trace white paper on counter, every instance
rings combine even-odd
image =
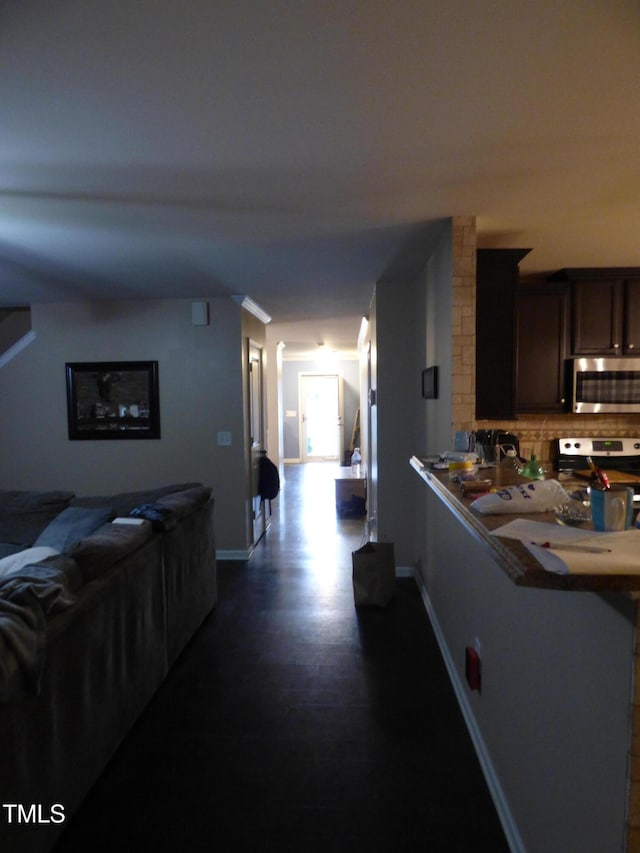
[[[518,518],[492,531],[493,535],[517,539],[521,541],[546,570],[561,574],[640,574],[640,530],[634,528],[624,531],[610,533],[579,529],[550,523],[533,521],[529,519]],[[547,541],[565,544],[586,545],[610,549],[610,553],[595,553],[572,551],[557,551],[531,544],[533,541]]]

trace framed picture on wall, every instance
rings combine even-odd
[[[126,361],[122,362],[103,362],[69,363],[65,365],[69,440],[150,439],[160,439],[158,361]]]
[[[422,370],[422,397],[425,399],[438,399],[438,366],[433,366]]]

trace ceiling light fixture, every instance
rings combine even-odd
[[[363,315],[361,322],[357,343],[358,349],[361,349],[365,341],[368,329],[369,322],[367,317]]]

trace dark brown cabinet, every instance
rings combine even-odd
[[[569,289],[567,285],[529,284],[519,288],[517,301],[518,317],[517,324],[516,391],[516,409],[518,413],[547,413],[562,412],[566,409],[565,366],[567,351],[569,309]]]
[[[640,268],[596,268],[562,269],[546,280],[519,282],[519,262],[531,250],[521,249],[486,249],[477,251],[476,349],[476,419],[511,420],[520,414],[568,412],[567,399],[570,391],[567,371],[570,356],[640,356]]]
[[[520,260],[527,255],[530,249],[479,249],[477,253],[476,290],[476,419],[509,420],[515,418],[516,406],[516,339],[517,299]]]
[[[640,271],[638,271],[639,275],[635,278],[629,278],[623,282],[623,350],[625,355],[635,355],[640,353]]]
[[[567,281],[571,288],[571,351],[573,355],[608,356],[631,356],[640,350],[640,268],[580,268],[562,270],[551,277],[550,281]]]
[[[621,318],[620,291],[616,280],[608,280],[596,281],[586,280],[572,282],[572,350],[574,354],[615,355],[621,338],[620,322]]]

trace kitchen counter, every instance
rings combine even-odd
[[[433,471],[414,456],[410,464],[423,482],[416,482],[416,502],[424,521],[416,537],[416,575],[438,642],[512,850],[577,850],[594,853],[605,850],[640,851],[640,710],[636,685],[640,684],[640,659],[637,655],[640,575],[561,575],[546,571],[520,541],[492,535],[491,531],[518,518],[518,514],[482,515],[470,508],[474,497],[463,497],[459,485],[449,480],[449,471]],[[498,487],[527,482],[508,464],[478,472]],[[465,665],[467,648],[474,648],[481,659],[481,685],[478,691],[467,682]],[[551,513],[530,513],[519,517],[553,524],[560,529]],[[571,489],[569,479],[556,478]]]
[[[483,547],[488,550],[505,573],[517,586],[562,590],[587,590],[599,592],[618,591],[629,592],[640,591],[640,573],[620,574],[561,575],[545,570],[542,566],[520,541],[492,535],[492,531],[520,516],[516,514],[483,515],[471,509],[471,504],[478,494],[463,496],[459,483],[450,480],[448,471],[431,470],[430,465],[414,455],[409,462],[417,473]],[[519,475],[507,460],[497,468],[480,469],[478,477],[492,481],[490,488],[513,485],[530,481]],[[523,516],[536,521],[556,523],[552,513],[536,513]],[[573,477],[569,480],[555,474],[548,477],[558,479],[566,489],[577,485]]]

